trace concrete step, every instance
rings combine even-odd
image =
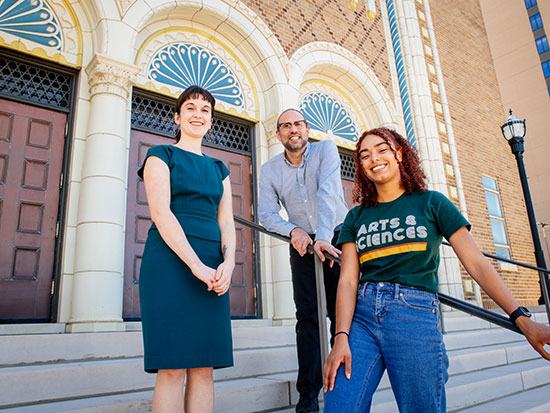
[[[506,412],[529,413],[546,413],[550,412],[550,385],[546,385],[532,390],[526,391],[493,401],[459,411],[466,413],[501,413]]]
[[[447,397],[447,408],[448,412],[458,411],[494,400],[510,396],[520,392],[550,385],[550,364],[540,357],[539,359],[502,366],[492,368],[465,374],[459,374],[450,377],[446,387]],[[390,388],[375,392],[372,412],[397,412],[397,406],[392,392]]]
[[[95,360],[75,362],[63,362],[0,368],[0,388],[12,388],[10,392],[0,392],[0,406],[33,403],[50,400],[118,393],[140,390],[149,390],[154,387],[155,375],[144,373],[143,368],[143,359],[139,357],[113,360]],[[238,350],[234,352],[234,367],[214,371],[214,377],[217,382],[287,372],[294,372],[297,368],[297,360],[295,348],[286,346],[269,348]]]
[[[512,343],[525,342],[525,338],[520,334],[504,329],[485,329],[487,330],[482,330],[462,332],[453,332],[444,335],[444,342],[448,351],[489,346],[496,344]]]
[[[124,392],[148,389],[153,389],[155,376],[144,373],[142,359],[134,359],[99,360],[84,362],[57,363],[53,364],[10,367],[0,369],[0,388],[11,390],[7,392],[0,392],[0,407],[21,404],[28,404],[51,400],[64,399],[110,393]]]
[[[30,403],[68,398],[119,393],[140,390],[149,390],[153,388],[155,376],[143,373],[143,357],[135,357],[120,359],[97,359],[97,354],[105,354],[103,350],[94,352],[94,358],[73,362],[61,362],[14,366],[0,368],[0,386],[10,386],[13,391],[0,394],[0,406]],[[264,347],[267,333],[262,329],[250,338],[251,331],[236,332],[236,342],[240,342],[239,347],[234,351],[235,366],[231,368],[216,370],[214,376],[216,381],[263,376],[278,373],[294,372],[298,369],[295,347],[286,345],[287,340],[279,336],[275,343],[281,345],[269,348]],[[450,364],[449,372],[451,375],[471,372],[497,366],[538,358],[538,354],[527,345],[515,342],[512,346],[499,345],[490,347],[470,347],[449,352]],[[385,374],[379,388],[386,389],[391,386]],[[111,336],[116,343],[121,339],[118,334]],[[56,377],[55,381],[49,380],[50,377]],[[281,332],[277,326],[274,332]]]
[[[269,375],[258,378],[250,378],[219,382],[215,382],[215,412],[224,413],[240,413],[257,412],[276,409],[288,409],[291,405],[296,403],[294,374],[289,375]],[[4,412],[31,413],[50,413],[73,412],[86,413],[151,412],[152,390],[97,397],[89,397],[80,399],[30,405],[5,409]],[[294,403],[290,402],[293,397]]]
[[[444,313],[444,332],[449,333],[459,331],[467,331],[487,329],[499,329],[500,327],[487,321],[461,313],[450,312],[452,313]],[[537,312],[533,312],[533,319],[540,323],[547,323],[547,315],[543,306],[538,306]],[[500,310],[494,310],[496,314],[504,315],[504,312]]]
[[[143,356],[143,347],[141,331],[127,332],[57,334],[2,335],[0,342],[0,366],[11,366],[27,364],[99,359],[127,358]],[[295,346],[294,326],[260,327],[241,327],[233,328],[233,342],[235,350],[267,348],[282,346]]]

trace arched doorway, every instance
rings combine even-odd
[[[159,144],[174,144],[175,125],[173,121],[173,108],[175,100],[134,89],[132,100],[132,127],[130,143],[125,254],[123,317],[128,320],[140,318],[138,285],[139,279],[139,269],[147,232],[150,226],[150,216],[147,204],[143,182],[138,178],[136,173],[150,147]],[[253,139],[251,123],[216,113],[213,126],[203,145],[203,152],[209,156],[222,160],[229,169],[232,188],[234,214],[251,221],[253,214],[253,189],[254,175],[252,157]],[[233,317],[257,317],[256,288],[256,238],[250,229],[236,225],[237,240],[236,266],[234,271],[230,290],[231,312]]]

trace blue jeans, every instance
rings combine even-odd
[[[425,413],[445,412],[446,408],[445,384],[447,380],[448,359],[444,345],[440,327],[438,300],[436,294],[393,283],[366,283],[359,287],[356,307],[350,331],[349,341],[352,357],[351,380],[346,379],[343,364],[338,370],[333,391],[326,394],[325,401],[325,412],[370,412],[373,395],[386,368],[400,413],[418,412]]]

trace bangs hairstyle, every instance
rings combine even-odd
[[[174,114],[180,114],[181,107],[187,100],[192,99],[203,99],[211,105],[211,115],[213,120],[214,114],[214,110],[216,101],[213,95],[207,90],[201,87],[196,85],[190,86],[181,93],[176,102],[174,109]],[[176,143],[180,141],[181,135],[179,128],[175,136]]]
[[[402,161],[398,162],[399,169],[401,178],[401,182],[407,194],[414,192],[422,192],[426,191],[426,177],[420,164],[420,160],[415,150],[409,142],[397,132],[387,128],[382,127],[365,131],[358,140],[355,151],[353,155],[356,170],[353,193],[353,201],[358,204],[363,204],[367,207],[377,205],[378,201],[378,194],[374,183],[368,179],[366,174],[362,166],[359,151],[363,140],[369,135],[375,135],[383,139],[389,146],[394,155],[400,150],[402,151]]]

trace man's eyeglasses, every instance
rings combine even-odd
[[[291,129],[293,125],[298,129],[304,129],[307,125],[307,121],[305,120],[300,120],[292,123],[290,122],[279,123],[278,125],[278,129],[289,130]]]

